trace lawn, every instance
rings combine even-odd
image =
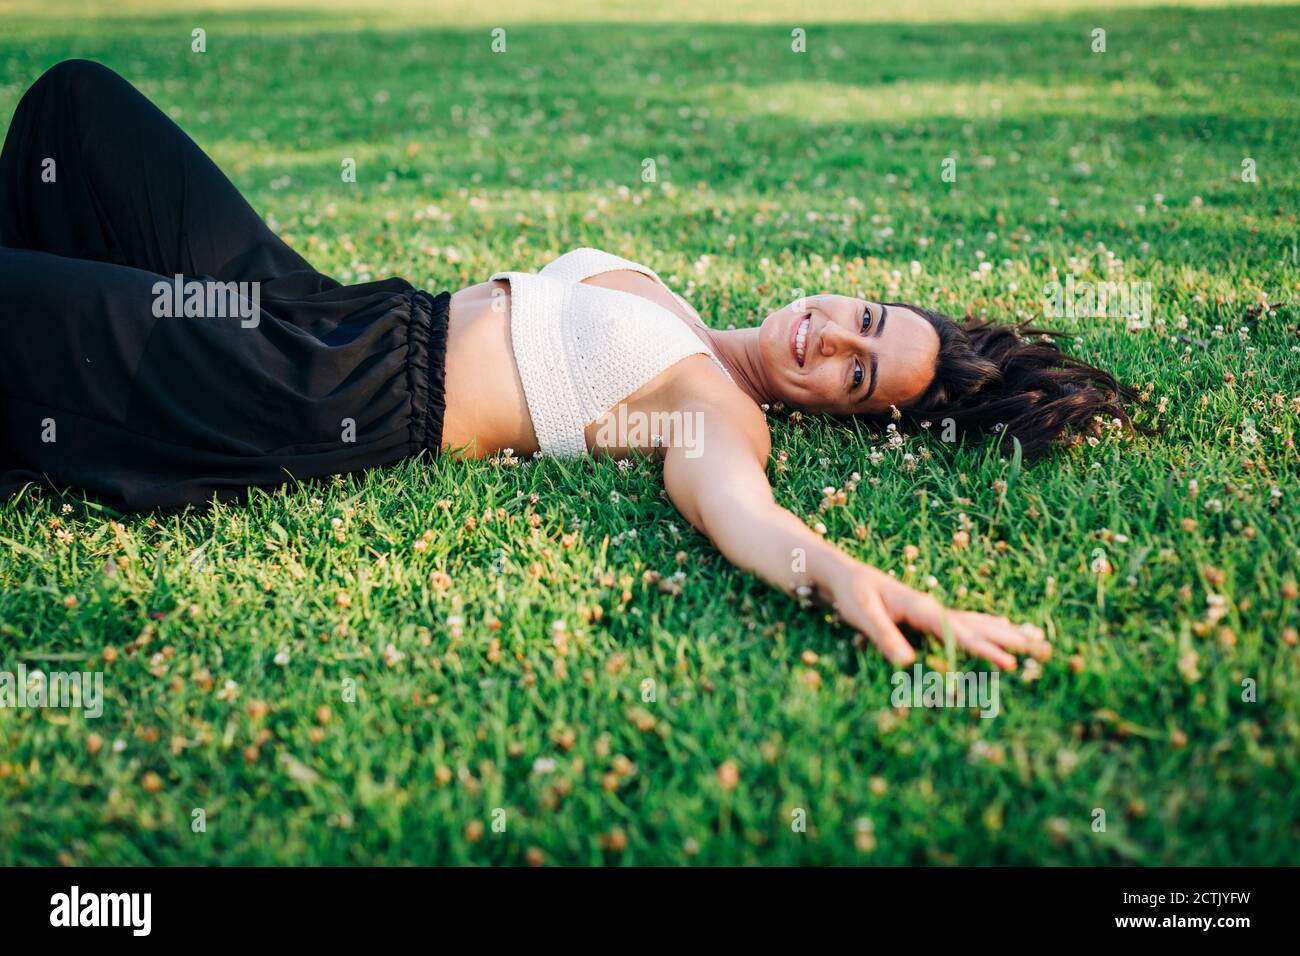
[[[70,492],[32,489],[0,508],[0,668],[103,671],[105,712],[0,708],[0,864],[599,864],[1255,864],[1300,863],[1300,482],[1300,320],[1296,214],[1300,192],[1300,6],[1046,2],[827,3],[617,2],[606,14],[538,2],[262,4],[0,0],[0,123],[41,70],[72,55],[105,61],[163,106],[221,165],[255,205],[314,265],[348,283],[398,274],[429,290],[456,289],[505,268],[534,269],[570,247],[592,245],[650,264],[714,325],[747,324],[805,291],[833,291],[1009,320],[1035,316],[1052,278],[1150,282],[1153,322],[1134,330],[1121,317],[1062,318],[1074,351],[1140,387],[1156,438],[1102,437],[1031,464],[925,433],[894,448],[866,427],[774,418],[773,482],[778,499],[851,553],[957,605],[1038,623],[1055,643],[1052,660],[1002,679],[996,718],[960,708],[895,709],[890,665],[848,631],[732,568],[672,510],[653,464],[413,461],[358,477],[255,493],[247,506],[121,517]],[[984,670],[934,644],[927,667]]]

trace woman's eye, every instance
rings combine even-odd
[[[857,389],[862,383],[864,375],[864,371],[862,366],[859,362],[855,360],[852,381],[852,389]]]
[[[872,320],[871,312],[868,306],[864,310],[864,315],[862,325],[862,332],[865,333],[869,330]]]

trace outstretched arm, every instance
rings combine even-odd
[[[1015,653],[1028,653],[1043,659],[1051,652],[1039,629],[981,613],[945,609],[938,601],[847,555],[807,527],[799,518],[776,503],[766,476],[768,449],[765,425],[760,436],[743,412],[696,409],[705,416],[705,430],[693,449],[669,448],[665,458],[665,484],[671,500],[686,519],[708,537],[729,562],[753,572],[790,595],[803,595],[831,607],[846,623],[869,638],[895,665],[906,666],[915,661],[915,651],[899,630],[899,623],[942,638],[949,631],[958,646],[1004,669],[1016,668]]]

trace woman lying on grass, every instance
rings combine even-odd
[[[765,474],[771,447],[765,411],[770,405],[899,425],[951,419],[960,433],[994,432],[1032,457],[1102,416],[1126,421],[1125,390],[1107,373],[1063,355],[1051,340],[1024,341],[1013,327],[965,325],[919,308],[828,294],[809,297],[770,314],[755,328],[714,331],[647,267],[590,248],[571,251],[537,273],[505,272],[458,292],[430,295],[397,278],[345,287],[318,272],[270,231],[224,176],[184,133],[124,80],[99,64],[70,60],[51,69],[25,94],[12,121],[0,160],[0,493],[37,479],[79,487],[127,511],[235,499],[248,488],[380,466],[423,452],[471,457],[642,453],[662,459],[666,490],[679,511],[728,558],[786,592],[820,600],[900,666],[916,657],[898,625],[945,638],[1004,669],[1016,667],[1016,654],[1048,654],[1040,629],[980,613],[953,610],[841,552],[776,503]]]

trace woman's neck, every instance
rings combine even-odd
[[[769,406],[775,402],[774,391],[767,376],[760,356],[759,343],[760,326],[736,329],[718,330],[707,327],[703,329],[715,354],[733,377],[736,384],[759,406]]]

